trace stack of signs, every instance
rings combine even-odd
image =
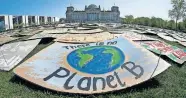
[[[61,34],[35,34],[35,35],[29,38],[30,39],[36,39],[49,38],[57,38],[63,35]]]
[[[93,29],[91,30],[71,30],[67,32],[70,34],[89,34],[100,33],[104,31],[100,29]]]
[[[180,36],[176,34],[169,34],[172,36],[176,39],[182,42],[182,41],[185,42],[186,40],[183,36]]]
[[[147,41],[159,40],[154,38],[153,38],[143,35],[139,34],[129,31],[125,33],[123,33],[123,37],[124,37],[130,40],[136,41],[149,40]]]
[[[25,36],[37,34],[37,33],[42,32],[42,30],[38,30],[26,29],[28,30],[24,30],[20,32],[16,33],[16,35],[21,35]]]
[[[37,39],[48,38],[52,38],[50,37],[55,38],[57,38],[61,36],[66,33],[68,29],[67,28],[63,28],[61,29],[49,30],[45,30],[42,32],[38,34],[36,34],[29,38],[30,39]]]
[[[120,36],[119,38],[102,42],[93,43],[87,44],[66,44],[57,42],[41,51],[16,68],[14,72],[16,75],[37,85],[53,90],[63,92],[89,94],[108,92],[122,89],[133,86],[148,80],[166,70],[171,65],[166,62],[144,48],[138,45],[131,41],[127,40]]]
[[[171,59],[172,60],[180,64],[184,63],[186,60],[186,52],[184,52],[184,50],[174,46],[169,45],[165,43],[158,41],[151,41],[147,42],[141,42],[141,45],[147,49],[158,54],[165,55]]]
[[[175,39],[168,34],[164,33],[158,33],[157,35],[163,39],[166,40],[173,42],[177,42],[179,40]]]
[[[177,43],[181,44],[181,45],[186,47],[186,42],[182,42],[180,41]]]
[[[138,30],[131,30],[131,31],[136,33],[143,34],[148,33],[146,31]]]
[[[62,34],[67,32],[69,30],[66,28],[57,28],[59,29],[46,30],[45,30],[39,34]]]
[[[103,33],[88,34],[65,34],[61,36],[54,40],[58,42],[71,43],[85,43],[100,42],[106,40],[113,39],[115,36],[114,35],[109,33],[110,32],[101,32]]]
[[[0,70],[8,71],[10,70],[23,60],[33,49],[37,46],[40,41],[40,39],[36,40],[34,40],[26,41],[18,42],[6,44],[0,47]]]
[[[91,28],[79,27],[77,27],[77,30],[91,30]]]
[[[150,30],[146,30],[147,33],[157,35],[159,33],[154,31],[153,31],[149,29]]]
[[[0,45],[1,45],[8,42],[18,39],[16,38],[11,37],[4,35],[0,35]]]
[[[122,34],[126,32],[128,32],[128,30],[122,29],[112,29],[108,31],[113,34]]]

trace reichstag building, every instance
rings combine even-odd
[[[66,16],[66,22],[70,23],[79,22],[85,23],[90,22],[103,22],[103,23],[105,22],[116,23],[120,22],[120,14],[119,7],[117,6],[113,6],[112,5],[111,10],[101,10],[101,9],[100,5],[99,7],[93,4],[89,5],[88,7],[86,6],[85,5],[85,10],[81,11],[74,10],[74,7],[73,6],[67,7]]]

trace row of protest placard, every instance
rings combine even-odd
[[[130,40],[134,41],[142,46],[147,49],[157,54],[165,55],[166,56],[172,60],[180,64],[183,64],[186,60],[186,54],[185,50],[172,45],[166,43],[157,39],[149,37],[145,35],[137,34],[139,33],[129,32],[131,33],[126,33],[122,34],[122,36],[128,39],[129,40]],[[171,37],[170,36],[165,38],[165,36],[163,36],[163,38],[168,39],[171,41],[178,41],[181,45],[185,46],[186,44],[186,42],[175,40]],[[162,32],[161,34],[159,33],[158,35],[162,35]]]
[[[184,49],[181,49],[175,46],[170,45],[160,41],[149,41],[145,42],[137,42],[141,44],[140,45],[153,52],[159,54],[167,56],[167,57],[176,62],[180,64],[183,64],[186,60],[186,51],[185,53]]]

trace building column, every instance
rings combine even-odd
[[[28,16],[25,16],[25,20],[24,18],[25,23],[25,27],[29,26],[28,20]]]
[[[40,25],[39,18],[39,16],[35,16],[35,19],[36,25]]]
[[[44,23],[45,25],[48,21],[46,15],[44,18]]]

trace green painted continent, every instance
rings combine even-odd
[[[112,54],[112,58],[110,63],[110,67],[114,66],[114,65],[118,64],[121,58],[120,59],[120,54],[117,50],[112,47],[107,47],[109,46],[103,48],[107,49],[102,53],[107,53]]]
[[[89,54],[83,54],[83,52],[85,49],[86,48],[81,48],[83,49],[79,49],[77,52],[79,58],[80,57],[79,65],[80,67],[84,67],[87,63],[93,59],[93,55]],[[87,48],[86,51],[93,49],[91,48]]]

